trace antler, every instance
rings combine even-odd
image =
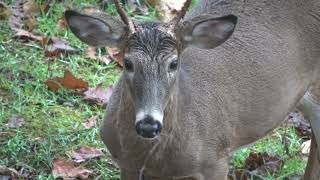
[[[183,19],[187,11],[191,4],[192,0],[186,0],[183,6],[179,12],[177,12],[177,14],[169,23],[172,29],[173,29],[177,26],[181,19]]]
[[[119,0],[114,0],[114,1],[117,11],[119,14],[123,22],[128,25],[131,32],[134,33],[136,30],[135,26],[133,22],[130,17],[128,17],[121,4]]]

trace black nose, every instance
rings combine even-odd
[[[162,127],[161,123],[157,121],[156,121],[150,116],[146,116],[144,119],[139,121],[136,125],[136,130],[138,134],[145,138],[153,138],[160,134]]]

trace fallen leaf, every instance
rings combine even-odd
[[[72,90],[79,89],[85,89],[88,87],[88,83],[85,81],[81,79],[76,78],[69,70],[65,70],[63,78],[59,77],[57,77],[51,78],[45,81],[45,83],[51,91],[56,91],[61,87],[63,87],[69,89],[74,89]]]
[[[96,59],[96,48],[94,47],[90,47],[92,46],[88,47],[89,48],[85,49],[85,53],[86,57],[92,59]]]
[[[57,23],[56,27],[58,30],[62,30],[66,28],[67,26],[66,20],[65,19],[63,15],[62,18],[61,16]]]
[[[251,175],[267,175],[267,173],[272,173],[277,171],[281,168],[283,164],[283,160],[278,156],[268,156],[270,155],[265,152],[263,153],[257,153],[251,152],[248,158],[246,159],[245,164],[245,168],[249,171]]]
[[[74,160],[74,162],[79,163],[87,161],[87,160],[100,157],[104,155],[104,153],[99,149],[94,148],[85,146],[83,148],[82,146],[79,150],[73,151],[72,151],[69,153],[70,155]]]
[[[47,43],[47,45],[45,51],[45,56],[50,58],[54,58],[58,57],[62,55],[75,54],[73,53],[79,52],[79,51],[70,46],[68,42],[66,40],[57,38],[50,38]]]
[[[97,116],[92,116],[92,117],[88,119],[83,123],[82,123],[85,129],[89,129],[95,126],[96,124],[96,122]]]
[[[24,118],[22,117],[16,116],[18,115],[13,115],[10,119],[7,125],[7,127],[12,128],[17,128],[22,126],[25,122]]]
[[[269,175],[267,174],[272,174],[280,170],[284,163],[283,159],[279,156],[271,156],[267,153],[265,152],[261,153],[257,153],[251,152],[250,154],[245,161],[244,166],[241,168],[233,170],[234,171],[228,174],[230,178],[235,180],[239,179],[243,180],[250,179],[254,179],[257,177],[261,178],[262,177],[266,177]]]
[[[34,0],[24,0],[23,3],[24,1],[23,8],[24,12],[30,14],[35,14],[39,13],[39,8],[37,4]]]
[[[308,140],[302,143],[301,148],[301,153],[307,155],[309,154],[311,145],[311,140],[312,139]]]
[[[312,131],[311,128],[310,123],[306,120],[305,119],[302,114],[297,111],[293,112],[291,112],[289,116],[289,122],[294,126],[296,131],[299,136],[306,140],[312,139],[311,138]]]
[[[91,101],[103,106],[107,104],[111,96],[113,90],[113,86],[111,84],[107,89],[103,89],[102,83],[101,83],[96,86],[98,87],[93,88],[89,88],[88,90],[84,92],[84,99],[87,100]]]
[[[110,55],[112,59],[114,59],[122,68],[123,66],[123,61],[124,55],[123,53],[119,48],[115,47],[107,47],[108,54]]]
[[[90,59],[95,59],[96,61],[96,59],[102,62],[107,65],[111,62],[112,59],[111,58],[109,55],[96,56],[96,48],[94,47],[88,47],[85,51],[85,53],[86,57]]]
[[[28,31],[21,29],[16,32],[16,33],[13,37],[13,39],[19,40],[25,42],[33,41],[42,42],[44,38],[45,37],[39,36],[41,35],[36,35]]]
[[[0,165],[0,178],[1,180],[4,179],[17,179],[19,178],[19,174],[15,169],[11,168],[9,168],[5,166]]]
[[[6,20],[10,17],[11,13],[10,7],[9,9],[8,7],[4,2],[0,1],[0,20]]]
[[[37,22],[36,17],[39,12],[39,10],[37,4],[34,0],[17,0],[13,6],[11,7],[12,11],[12,16],[10,16],[9,20],[9,24],[12,30],[15,31],[22,29],[26,30],[31,31],[37,26]]]
[[[108,55],[104,55],[102,56],[98,56],[98,60],[99,60],[105,64],[108,65],[112,60],[110,56]]]
[[[80,167],[75,167],[73,162],[61,159],[56,159],[58,160],[54,160],[53,165],[52,173],[55,178],[65,178],[63,179],[73,178],[88,179],[89,176],[93,174],[93,171]]]

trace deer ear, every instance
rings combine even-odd
[[[180,37],[184,44],[189,45],[191,44],[204,49],[211,49],[216,47],[220,45],[226,41],[230,37],[234,31],[235,27],[237,23],[237,17],[233,15],[223,16],[225,17],[214,18],[210,15],[201,15],[189,21],[183,23],[182,27],[180,27]]]
[[[99,47],[108,46],[120,46],[125,40],[129,31],[127,26],[125,24],[111,16],[90,15],[81,14],[75,11],[67,10],[64,14],[67,23],[73,33],[82,41],[87,44],[91,46]]]

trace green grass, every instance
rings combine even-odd
[[[281,169],[277,172],[273,172],[266,177],[261,178],[264,179],[282,179],[287,178],[293,176],[303,176],[305,165],[306,167],[306,161],[305,157],[301,153],[301,146],[303,142],[303,139],[297,135],[293,127],[285,128],[282,127],[275,130],[273,134],[255,143],[252,147],[246,148],[239,150],[235,153],[233,157],[232,164],[235,169],[241,169],[244,165],[245,160],[249,156],[250,152],[254,152],[258,153],[267,152],[269,155],[274,156],[278,155],[283,159],[284,163]],[[286,142],[288,151],[287,153],[283,140],[285,137],[288,141]]]
[[[83,101],[81,97],[73,95],[70,91],[62,89],[55,93],[48,90],[43,81],[53,76],[62,76],[64,69],[69,69],[75,76],[80,77],[88,81],[91,87],[103,82],[105,86],[115,83],[119,77],[120,70],[115,63],[105,65],[97,61],[84,58],[83,54],[57,58],[50,62],[50,70],[48,70],[48,60],[44,56],[42,48],[36,43],[22,43],[12,40],[12,33],[6,21],[0,21],[0,132],[8,133],[0,136],[0,164],[32,174],[33,179],[53,179],[51,172],[53,159],[63,157],[68,159],[66,152],[86,145],[94,147],[104,147],[98,134],[98,128],[103,118],[104,108]],[[262,179],[283,179],[295,175],[303,174],[305,162],[300,153],[302,140],[297,136],[292,128],[288,128],[286,133],[284,128],[280,128],[271,136],[259,141],[252,147],[239,150],[234,156],[232,163],[235,168],[241,168],[250,152],[267,152],[271,154],[279,155],[284,158],[285,164],[279,172],[273,173]],[[64,9],[63,3],[56,3],[47,13],[41,12],[38,22],[37,32],[45,35],[64,38],[70,42],[73,47],[83,49],[87,46],[80,42],[70,31],[57,29],[56,25]],[[111,158],[107,155],[102,158],[83,163],[86,168],[94,170],[96,179],[119,179],[119,170],[106,162]],[[13,115],[23,116],[26,122],[21,128],[13,129],[7,128],[6,124]],[[71,6],[79,9],[88,5],[99,6],[95,0],[72,0]],[[98,123],[96,127],[88,130],[82,127],[82,122],[94,115],[98,115]],[[135,16],[135,19],[140,21],[156,19],[157,13],[154,8],[149,7],[148,16]],[[286,154],[282,140],[285,136],[288,140],[289,154]],[[105,11],[115,14],[114,6],[103,7]]]
[[[34,178],[41,179],[54,179],[51,175],[52,161],[57,158],[62,157],[67,158],[66,152],[78,148],[83,145],[95,147],[104,147],[98,135],[98,128],[104,113],[104,108],[84,102],[81,97],[73,95],[70,91],[64,90],[60,90],[56,93],[48,91],[44,81],[52,76],[62,76],[65,68],[71,70],[74,75],[82,78],[89,82],[90,86],[94,86],[101,82],[107,85],[113,84],[117,81],[120,70],[115,63],[105,65],[97,61],[87,59],[81,54],[58,58],[50,62],[50,70],[48,70],[48,60],[44,56],[43,51],[39,45],[35,43],[24,44],[11,39],[12,33],[6,22],[0,21],[0,105],[0,132],[5,132],[10,133],[0,137],[0,165],[3,165],[34,174]],[[63,3],[58,3],[47,13],[42,13],[39,19],[37,31],[49,37],[53,36],[67,39],[74,47],[82,49],[87,46],[82,43],[69,31],[56,29],[56,24],[61,15],[64,10]],[[86,167],[95,171],[97,177],[101,179],[119,179],[119,173],[117,169],[109,165],[105,161],[110,157],[106,156],[98,160],[92,160],[85,164]],[[8,129],[5,125],[14,114],[24,117],[26,122],[23,127],[16,129]],[[98,115],[98,125],[91,129],[87,130],[82,127],[82,122],[94,115]],[[94,0],[90,1],[82,1],[95,5]],[[73,2],[80,5],[85,4],[78,1]]]

